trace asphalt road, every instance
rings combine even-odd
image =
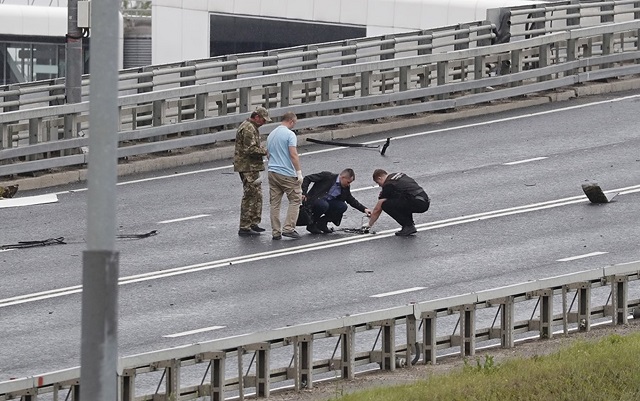
[[[338,232],[330,235],[305,235],[299,240],[272,241],[268,232],[256,238],[237,237],[241,185],[228,160],[125,178],[117,185],[119,234],[137,234],[157,230],[158,236],[134,240],[118,240],[121,283],[119,287],[119,349],[122,356],[186,344],[445,297],[614,264],[638,260],[640,192],[640,92],[575,100],[500,114],[358,138],[358,142],[379,144],[388,136],[394,137],[385,157],[370,149],[340,148],[303,144],[300,149],[304,174],[326,170],[338,172],[347,167],[355,168],[354,195],[364,204],[373,208],[379,191],[370,178],[374,168],[405,172],[422,184],[432,199],[430,211],[415,218],[419,234],[404,239],[392,235],[399,227],[386,215],[374,227],[378,234],[363,236]],[[58,203],[0,209],[0,245],[63,236],[68,244],[0,252],[0,381],[79,365],[82,253],[85,249],[87,191],[82,184],[18,193],[22,197],[56,192]],[[620,192],[615,202],[604,205],[590,205],[581,191],[582,182],[597,181],[604,189]],[[342,227],[359,227],[362,215],[351,208],[345,216]],[[269,229],[267,183],[262,225]]]

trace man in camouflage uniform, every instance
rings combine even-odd
[[[249,236],[258,235],[265,230],[258,225],[261,221],[263,199],[260,175],[260,171],[264,171],[263,156],[267,156],[267,149],[260,144],[259,127],[271,121],[267,110],[259,106],[237,129],[234,158],[234,171],[239,173],[243,186],[243,195],[241,203],[240,223],[238,235],[243,236]]]
[[[5,198],[12,198],[16,193],[18,189],[18,185],[14,185],[10,186],[6,186],[8,187],[0,186],[0,199]]]

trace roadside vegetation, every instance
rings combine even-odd
[[[536,401],[543,400],[566,401],[640,401],[640,334],[622,336],[614,334],[594,342],[580,341],[554,354],[523,359],[511,359],[497,365],[490,354],[467,360],[462,370],[449,374],[432,376],[415,384],[380,388],[354,393],[340,397],[339,390],[333,400],[346,401],[425,401],[433,400],[444,401]]]

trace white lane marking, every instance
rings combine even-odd
[[[10,248],[12,249],[0,249],[0,253],[5,252],[11,251],[16,249]]]
[[[606,254],[609,252],[601,252],[597,251],[599,252],[594,252],[586,254],[569,257],[556,260],[559,262],[563,262],[576,260],[590,257],[595,256],[604,255],[602,254]]]
[[[153,280],[185,274],[280,257],[359,243],[381,239],[394,236],[397,229],[380,231],[374,235],[367,235],[356,237],[348,237],[329,240],[319,243],[306,244],[289,248],[234,257],[208,262],[144,273],[120,278],[118,285],[122,285]],[[480,213],[416,225],[417,231],[424,231],[464,224],[506,216],[542,210],[580,203],[589,202],[585,195],[570,197],[493,211]],[[78,285],[59,289],[50,290],[32,294],[27,294],[0,300],[0,308],[20,304],[82,292],[82,287]],[[606,192],[620,192],[634,190],[640,190],[640,185],[611,190]]]
[[[378,298],[396,295],[405,293],[418,291],[427,288],[425,287],[414,287],[412,288],[404,289],[390,292],[373,295],[369,296],[373,298]]]
[[[212,331],[224,328],[227,326],[213,326],[211,327],[197,329],[174,334],[164,335],[161,337],[168,338],[173,338],[185,336],[204,332]]]
[[[532,158],[518,161],[510,162],[503,163],[503,165],[514,165],[526,163],[536,161],[547,159],[549,157],[535,157],[537,158]]]
[[[4,208],[36,205],[59,202],[56,194],[44,194],[42,195],[30,196],[13,198],[3,199],[0,200],[0,208]]]
[[[462,125],[434,130],[415,133],[391,138],[391,141],[407,139],[415,137],[437,133],[466,129],[498,123],[545,115],[594,106],[634,99],[640,97],[640,95],[629,96],[578,105],[557,109],[532,113],[498,119],[482,122]],[[233,168],[232,164],[223,166],[168,175],[122,182],[116,185],[126,185],[184,176]],[[300,156],[304,156],[323,153],[345,149],[347,147],[334,147],[336,148],[322,149],[322,150],[300,153]],[[86,191],[87,187],[75,190],[58,192],[55,194],[63,194]],[[385,139],[363,142],[365,145],[382,143],[386,141],[386,137]]]
[[[181,218],[174,219],[170,220],[166,220],[158,222],[157,224],[165,224],[170,223],[179,222],[196,219],[211,216],[208,214],[200,214],[202,215],[198,215]]]

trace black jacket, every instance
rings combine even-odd
[[[307,201],[310,205],[316,200],[322,198],[327,195],[339,176],[338,175],[327,171],[308,175],[304,177],[302,185],[302,194],[307,197]],[[340,196],[337,199],[344,201],[351,206],[364,214],[366,207],[356,200],[351,193],[349,187],[346,188],[342,187]],[[313,185],[309,191],[309,186],[312,182]]]

